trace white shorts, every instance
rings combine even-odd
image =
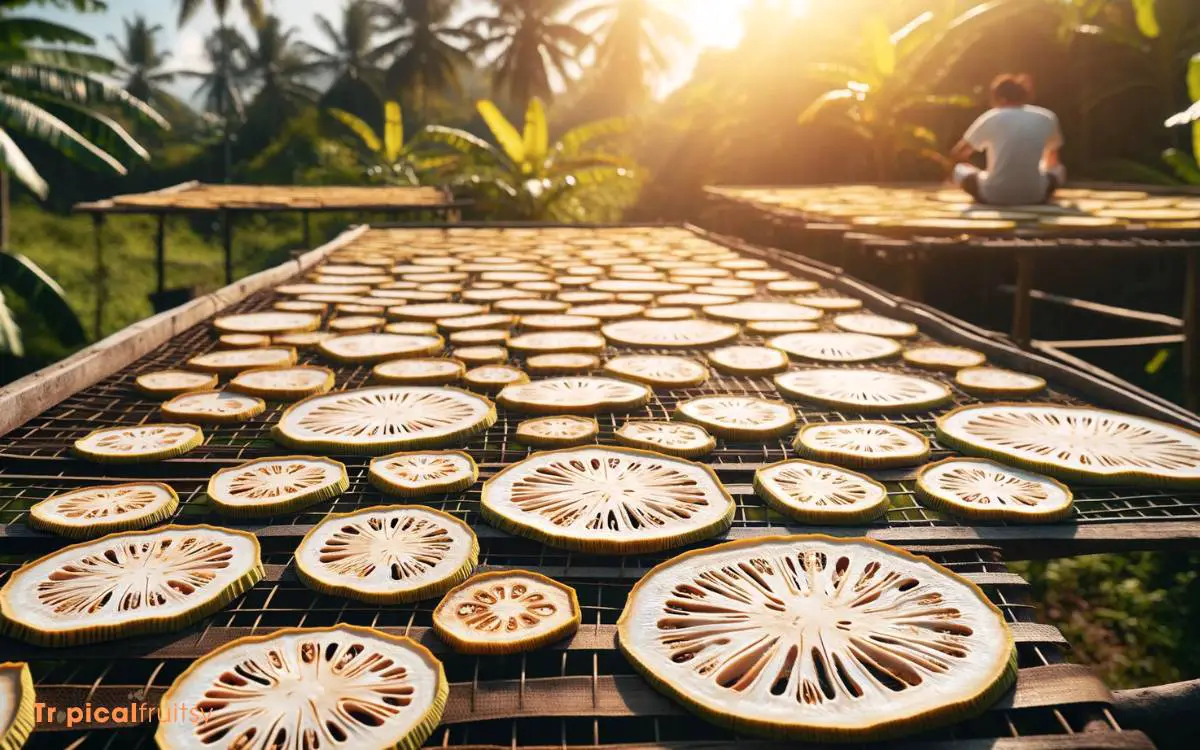
[[[955,166],[953,173],[953,182],[961,188],[969,176],[978,175],[980,193],[983,197],[985,203],[993,203],[997,205],[1032,204],[1042,203],[1045,191],[1035,200],[1029,201],[993,201],[989,198],[987,187],[988,173],[969,163],[961,163]],[[1050,183],[1050,178],[1053,177],[1058,187],[1063,187],[1066,183],[1066,168],[1062,164],[1049,169],[1041,168],[1042,184],[1048,187]]]

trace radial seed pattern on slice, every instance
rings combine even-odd
[[[496,401],[504,408],[524,413],[555,415],[560,414],[588,414],[626,412],[646,404],[652,395],[650,389],[641,384],[601,377],[577,376],[544,379],[529,383],[506,386],[499,394]]]
[[[809,424],[801,428],[792,446],[800,455],[810,459],[834,463],[843,466],[860,469],[873,469],[894,468],[922,464],[928,459],[931,449],[928,439],[911,429],[885,422],[850,421]]]
[[[466,372],[465,364],[456,360],[441,358],[399,359],[375,365],[372,371],[372,379],[378,383],[401,385],[443,385],[459,381]]]
[[[20,750],[34,730],[38,719],[38,705],[31,673],[27,664],[23,662],[0,662],[0,750]]]
[[[724,374],[745,376],[768,375],[785,371],[789,365],[788,355],[779,349],[759,346],[732,346],[710,351],[707,356],[713,367]]]
[[[581,624],[582,614],[574,589],[537,573],[521,570],[506,570],[477,574],[446,594],[433,613],[434,630],[455,652],[471,654],[507,654],[535,650],[574,634]]]
[[[80,457],[99,463],[139,463],[173,458],[184,454],[203,443],[204,435],[201,427],[191,424],[144,424],[139,426],[104,428],[96,430],[73,443],[73,452]]]
[[[865,524],[883,515],[888,508],[888,494],[885,486],[867,476],[831,465],[799,459],[791,459],[766,466],[756,471],[753,484],[756,494],[775,510],[802,523],[823,524]]]
[[[791,431],[797,421],[794,409],[785,403],[748,396],[724,395],[715,395],[697,398],[679,404],[675,411],[675,418],[699,424],[715,435],[728,440],[744,442],[780,437]]]
[[[33,505],[29,511],[28,523],[34,528],[73,539],[90,539],[113,532],[147,528],[170,518],[178,508],[178,496],[170,486],[156,482],[135,482],[121,484],[86,487],[54,495]]]
[[[562,415],[525,420],[518,425],[516,432],[516,439],[521,444],[539,448],[555,448],[572,447],[593,442],[600,431],[596,419],[566,415]]]
[[[275,439],[288,447],[350,453],[357,455],[377,455],[397,450],[444,446],[456,443],[486,429],[495,423],[497,416],[494,404],[482,396],[451,387],[407,386],[378,386],[315,396],[297,403],[284,412],[273,432]]]
[[[189,392],[213,390],[218,384],[220,378],[214,373],[201,373],[183,370],[165,370],[160,371],[140,373],[135,379],[135,386],[144,394],[157,397],[167,397]]]
[[[409,357],[424,357],[440,353],[444,345],[444,340],[438,335],[412,335],[388,333],[365,333],[333,337],[318,343],[318,349],[321,354],[337,361],[347,363],[375,363],[387,360]]]
[[[585,447],[536,453],[500,471],[483,485],[481,504],[484,519],[503,530],[557,547],[600,554],[630,554],[659,551],[685,545],[723,533],[731,524],[735,504],[710,467],[657,453],[626,448]]]
[[[274,347],[270,348],[239,350],[221,350],[195,356],[187,361],[187,366],[195,370],[213,373],[236,373],[248,369],[270,367],[282,367],[295,365],[297,361],[296,349],[291,348]]]
[[[205,525],[169,526],[148,531],[121,532],[61,549],[15,570],[0,590],[0,613],[9,635],[40,646],[81,645],[141,634],[174,632],[215,613],[264,577],[258,542],[252,534]]]
[[[994,367],[970,367],[956,372],[955,382],[964,391],[977,395],[1018,397],[1033,395],[1045,389],[1047,381],[1037,376]]]
[[[336,382],[333,371],[327,368],[310,365],[299,365],[288,368],[265,368],[243,371],[229,381],[229,390],[271,400],[295,400],[330,391]]]
[[[866,334],[829,332],[801,332],[775,337],[768,342],[771,347],[778,349],[798,359],[826,362],[851,363],[875,361],[892,357],[901,351],[901,344],[891,339]]]
[[[497,393],[509,385],[529,383],[531,378],[519,368],[509,365],[494,364],[480,366],[467,371],[462,379],[469,388],[487,393]]]
[[[322,593],[382,605],[402,604],[438,596],[467,579],[477,564],[479,548],[475,534],[464,522],[446,513],[421,506],[393,505],[375,507],[331,516],[308,531],[295,552],[296,574],[307,587]]]
[[[925,466],[918,472],[915,484],[917,496],[926,504],[938,510],[973,520],[998,520],[1033,523],[1054,522],[1068,517],[1072,513],[1073,495],[1067,486],[1053,479],[1035,473],[1009,467],[991,460],[970,458],[951,458]]]
[[[161,408],[163,416],[169,419],[184,420],[214,424],[241,422],[262,414],[266,408],[265,402],[258,397],[237,393],[218,391],[201,391],[178,395],[163,403]]]
[[[1184,489],[1200,487],[1200,434],[1158,421],[1102,409],[1041,404],[988,404],[960,407],[938,418],[937,433],[940,441],[971,455],[998,459],[1018,467],[1064,479],[1098,483],[1130,483]]]
[[[941,383],[923,378],[878,370],[836,369],[812,369],[781,374],[775,377],[776,388],[782,393],[792,398],[865,413],[897,413],[926,410],[951,402],[951,391]]]
[[[584,374],[598,368],[600,364],[599,358],[594,355],[578,353],[566,353],[564,354],[544,354],[531,356],[525,360],[526,371],[534,375],[561,375]]]
[[[211,477],[207,485],[207,496],[218,512],[235,517],[252,518],[294,512],[317,503],[337,497],[349,487],[347,471],[342,463],[328,458],[308,456],[256,459],[240,465],[219,470]]]
[[[923,346],[906,349],[902,355],[905,362],[918,367],[939,371],[952,372],[966,368],[976,367],[982,365],[986,362],[986,354],[965,348],[949,346]]]
[[[836,327],[849,332],[893,338],[910,338],[919,334],[919,329],[915,324],[869,313],[848,313],[835,316],[833,322]]]
[[[734,324],[706,320],[690,319],[668,323],[650,320],[627,320],[611,323],[601,328],[604,335],[611,343],[634,347],[653,348],[704,348],[726,343],[738,338],[741,332],[740,327]]]
[[[269,311],[229,315],[218,317],[213,320],[213,328],[223,333],[280,334],[287,333],[313,331],[319,328],[322,316],[310,313],[294,312]]]
[[[691,458],[706,455],[712,452],[716,446],[715,440],[702,426],[680,422],[648,421],[626,421],[615,433],[616,440],[627,447],[655,451],[676,457]]]
[[[743,732],[789,740],[820,742],[861,742],[886,739],[978,715],[1015,683],[1017,667],[1013,638],[1001,613],[975,585],[929,560],[874,541],[806,535],[742,540],[684,553],[652,569],[634,585],[618,623],[618,646],[636,669],[655,687],[709,721]]]
[[[377,489],[386,494],[408,498],[437,494],[461,492],[474,484],[478,477],[478,467],[470,455],[461,451],[424,451],[418,452],[397,453],[376,458],[371,461],[368,477],[369,482]]]
[[[823,316],[822,311],[801,305],[783,302],[770,302],[744,301],[725,305],[706,306],[702,308],[705,315],[716,319],[743,322],[768,320],[793,322],[800,321],[817,321]]]
[[[668,355],[622,355],[609,360],[604,367],[606,374],[656,387],[680,388],[693,387],[708,381],[709,373],[705,366],[693,360],[678,356]]]
[[[284,628],[267,635],[243,637],[221,646],[196,661],[178,677],[160,699],[161,716],[178,715],[178,706],[205,707],[201,720],[160,721],[155,740],[161,750],[193,750],[197,748],[268,748],[275,750],[311,750],[315,747],[418,749],[429,738],[441,720],[449,690],[442,665],[426,648],[406,637],[393,636],[374,629],[342,624],[326,628]]]
[[[509,340],[509,347],[514,351],[529,354],[554,353],[599,353],[604,350],[606,343],[604,337],[591,331],[537,331],[516,336]]]

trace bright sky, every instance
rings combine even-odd
[[[108,13],[83,15],[33,6],[24,13],[47,17],[67,24],[96,38],[103,53],[112,55],[114,51],[107,35],[122,36],[122,19],[140,13],[164,27],[161,39],[174,56],[173,67],[183,69],[203,67],[203,41],[216,25],[216,19],[208,4],[182,31],[176,27],[178,5],[176,0],[108,0]],[[742,37],[741,14],[752,0],[658,0],[688,22],[694,42],[692,48],[679,51],[677,65],[659,85],[660,91],[669,91],[686,82],[702,49],[717,47],[732,48]],[[323,41],[313,22],[314,15],[321,12],[337,25],[343,0],[268,0],[269,8],[299,29],[302,37],[319,44]],[[483,0],[465,0],[463,14],[469,15],[487,5]],[[795,12],[801,12],[809,0],[786,0]],[[233,17],[250,31],[239,9]],[[231,6],[238,7],[238,0],[231,0]]]

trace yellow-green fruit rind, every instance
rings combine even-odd
[[[199,426],[188,424],[158,424],[154,426],[178,426],[187,427],[195,430],[194,435],[187,440],[160,452],[130,456],[115,454],[106,454],[89,451],[80,447],[80,441],[76,441],[72,448],[72,452],[78,457],[98,463],[105,464],[130,464],[145,463],[174,458],[185,454],[202,444],[205,438],[203,431]],[[107,431],[115,428],[101,428],[91,432],[81,440],[85,440],[95,434]]]
[[[171,407],[171,403],[174,399],[222,393],[215,391],[201,391],[182,394],[163,404],[161,408],[162,414],[169,419],[188,419],[213,424],[231,424],[241,422],[258,416],[266,411],[266,403],[260,398],[247,395],[242,398],[253,399],[248,406],[240,411],[227,414],[203,413],[189,412],[182,410],[177,411]]]
[[[979,506],[959,503],[945,498],[938,494],[924,481],[926,473],[936,467],[960,460],[955,457],[924,465],[918,472],[914,484],[916,497],[926,506],[949,515],[969,520],[986,521],[1005,521],[1034,524],[1045,523],[1052,523],[1063,520],[1071,516],[1073,512],[1073,494],[1068,486],[1048,476],[1042,478],[1058,487],[1068,497],[1068,503],[1063,507],[1052,511],[1034,514],[1028,513],[1016,513],[999,508],[994,510]],[[1006,468],[1004,464],[993,462],[1000,468]]]
[[[326,377],[319,385],[304,389],[265,388],[252,386],[238,382],[236,377],[229,383],[228,388],[232,391],[269,400],[296,400],[329,392],[335,386],[335,374],[328,368],[312,366],[304,366],[308,369],[321,370],[326,373]],[[241,372],[240,376],[269,369],[286,369],[284,368],[263,368]]]
[[[551,417],[547,419],[567,419],[581,423],[588,423],[590,429],[587,433],[572,437],[539,435],[535,434],[526,426],[528,422],[537,422],[548,418],[536,418],[519,424],[515,434],[516,441],[523,445],[536,448],[561,448],[574,447],[593,442],[599,432],[599,426],[595,419],[563,415],[558,417]]]
[[[838,451],[818,449],[803,442],[803,437],[808,430],[822,428],[824,423],[814,423],[802,427],[793,440],[792,447],[800,457],[852,469],[883,469],[907,467],[923,464],[927,461],[932,449],[930,442],[925,436],[907,428],[903,428],[921,441],[924,448],[922,452],[875,458],[860,456]]]
[[[0,672],[11,671],[18,671],[17,680],[19,687],[18,705],[14,709],[12,718],[0,737],[0,750],[20,750],[36,727],[37,716],[35,710],[37,702],[32,676],[28,664],[21,662],[0,662]]]
[[[575,634],[583,621],[576,591],[572,587],[535,572],[521,569],[484,572],[471,577],[446,593],[447,598],[461,587],[477,585],[480,581],[519,574],[553,585],[566,592],[571,602],[573,617],[561,626],[538,636],[516,643],[500,643],[490,642],[482,639],[473,641],[460,638],[440,625],[439,617],[433,617],[433,628],[438,637],[457,653],[472,655],[501,655],[534,651],[564,639]],[[435,610],[435,616],[445,601],[445,597]]]
[[[679,449],[666,447],[652,441],[638,439],[627,436],[619,430],[614,433],[615,440],[623,446],[641,450],[656,451],[668,455],[681,458],[696,458],[710,454],[716,447],[716,439],[710,435],[704,444],[693,449]]]
[[[310,459],[319,461],[336,463],[340,468],[340,474],[336,482],[290,498],[286,502],[274,503],[266,507],[224,503],[213,493],[211,488],[218,476],[228,472],[238,471],[249,464],[259,463],[259,459],[240,465],[219,470],[210,477],[206,494],[210,503],[219,514],[230,517],[245,519],[262,518],[295,512],[311,506],[337,497],[349,488],[349,480],[345,465],[326,457],[310,456],[286,456],[276,460],[295,459]],[[261,459],[268,462],[273,459]]]
[[[829,512],[816,509],[806,510],[794,507],[774,495],[760,478],[761,471],[787,463],[794,458],[769,464],[755,471],[752,486],[755,494],[774,510],[781,514],[801,523],[817,525],[857,525],[870,523],[886,514],[890,504],[886,486],[871,478],[832,464],[819,464],[823,466],[838,471],[854,474],[857,478],[882,490],[883,501],[878,504],[852,512]]]
[[[406,450],[372,459],[367,481],[376,489],[385,494],[401,498],[415,498],[438,494],[450,494],[464,491],[478,481],[479,469],[473,458],[467,452],[454,450],[434,451],[419,451],[425,453],[454,455],[466,458],[470,468],[469,476],[451,481],[428,484],[419,488],[406,487],[390,481],[384,476],[374,470],[374,463],[385,461],[399,454],[416,452]]]
[[[794,409],[789,405],[784,404],[789,410],[791,417],[787,424],[769,429],[758,429],[731,427],[715,424],[701,418],[693,417],[680,408],[682,405],[677,406],[672,415],[673,419],[698,425],[704,428],[711,433],[731,442],[749,442],[782,437],[790,433],[796,423],[796,417]],[[782,404],[782,402],[771,401],[775,404]]]
[[[31,507],[28,516],[28,524],[33,528],[74,540],[89,540],[112,533],[149,528],[171,518],[177,510],[179,505],[178,496],[174,489],[164,483],[152,482],[134,482],[107,486],[111,489],[136,485],[153,484],[158,486],[169,494],[169,501],[151,514],[139,517],[122,519],[118,516],[114,521],[95,521],[86,527],[58,524],[53,519],[38,512],[41,502]]]

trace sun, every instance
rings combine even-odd
[[[734,48],[740,42],[743,34],[743,14],[757,0],[672,0],[668,0],[667,6],[674,5],[673,9],[679,16],[687,21],[694,45],[701,48]],[[765,0],[766,4],[792,16],[799,16],[808,12],[811,0]]]

